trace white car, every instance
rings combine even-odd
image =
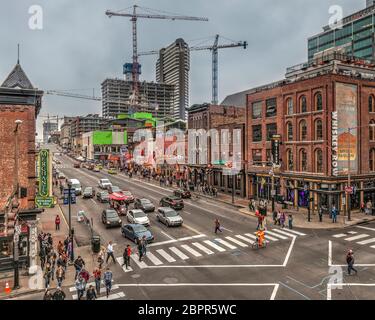
[[[145,226],[149,226],[150,225],[150,221],[148,217],[142,210],[138,209],[133,209],[135,210],[130,210],[127,214],[127,219],[129,223],[136,224],[140,224]]]
[[[103,189],[107,190],[109,186],[112,186],[112,183],[108,180],[110,179],[100,179],[98,183],[99,187],[102,189]]]
[[[169,227],[172,226],[181,226],[183,223],[183,218],[173,209],[169,207],[161,207],[159,208],[158,209],[157,216],[157,220]]]

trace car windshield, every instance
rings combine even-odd
[[[133,228],[135,233],[142,233],[147,232],[147,230],[144,226],[140,225],[134,225]]]
[[[146,216],[146,214],[142,211],[133,211],[133,214],[135,218],[141,218]]]
[[[178,213],[176,211],[172,210],[168,210],[166,211],[165,212],[165,216],[168,217],[174,217],[178,216]]]
[[[151,201],[147,199],[141,199],[141,203],[144,204],[151,204]]]
[[[92,187],[86,187],[85,190],[85,192],[92,192]]]
[[[72,184],[72,188],[77,189],[81,188],[80,184]]]
[[[101,196],[109,196],[108,192],[101,192]]]
[[[180,200],[180,198],[175,196],[171,196],[170,199],[173,200]]]
[[[107,218],[118,218],[118,216],[116,212],[117,211],[111,210],[109,210],[105,213],[107,214]]]

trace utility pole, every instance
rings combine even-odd
[[[234,170],[233,169],[232,167],[232,204],[234,204],[235,188],[235,179],[236,175]]]
[[[351,221],[351,200],[350,196],[349,189],[351,185],[351,178],[350,174],[351,169],[350,156],[350,134],[351,128],[348,128],[348,152],[347,156],[348,162],[348,178],[347,185],[348,189],[346,193],[347,201],[347,209],[348,221]]]

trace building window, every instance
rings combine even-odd
[[[371,141],[375,141],[375,121],[373,120],[370,121],[369,130],[369,140]]]
[[[322,100],[322,96],[320,92],[315,95],[315,110],[317,111],[321,111],[323,109]]]
[[[294,166],[293,153],[291,149],[290,148],[287,152],[287,169],[288,171],[292,171],[294,170]]]
[[[266,100],[266,117],[271,117],[276,116],[277,111],[277,107],[276,98],[274,98]]]
[[[262,126],[260,125],[254,125],[253,127],[252,125],[252,130],[253,142],[257,142],[262,141]]]
[[[307,153],[305,149],[301,149],[303,150],[300,150],[299,158],[300,162],[300,171],[305,172],[307,171]]]
[[[294,112],[293,102],[292,98],[288,98],[287,103],[287,113],[288,115],[292,115]]]
[[[267,141],[270,141],[271,140],[273,135],[277,134],[277,124],[275,123],[271,123],[273,124],[267,124],[266,128],[267,134]]]
[[[288,122],[287,125],[287,141],[293,141],[293,126],[291,122]]]
[[[322,173],[323,171],[323,153],[321,149],[317,149],[315,152],[315,171],[318,173]]]
[[[375,96],[371,95],[369,97],[369,103],[368,101],[369,108],[369,112],[375,112],[375,102],[374,97]]]
[[[266,149],[266,162],[268,163],[272,163],[272,154],[271,149]]]
[[[299,126],[299,140],[302,141],[306,140],[307,138],[307,125],[305,120],[301,120],[303,121],[300,121]]]
[[[375,149],[371,149],[369,153],[369,170],[371,171],[375,171]]]
[[[256,102],[252,104],[252,119],[257,119],[262,117],[262,102],[260,101],[261,102]]]
[[[300,99],[300,112],[303,113],[307,112],[307,101],[305,96],[302,96]]]
[[[253,165],[262,165],[262,150],[260,149],[253,149],[252,151],[252,155]]]
[[[319,119],[315,121],[315,140],[323,140],[323,130],[322,121]]]

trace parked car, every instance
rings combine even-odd
[[[138,224],[128,224],[121,227],[121,232],[125,238],[127,238],[136,243],[137,243],[137,239],[141,239],[144,235],[146,237],[146,241],[151,243],[154,239],[154,237],[150,231],[142,225]]]
[[[143,226],[148,226],[150,225],[150,221],[148,217],[142,210],[138,209],[132,209],[134,210],[129,210],[129,212],[127,214],[127,219],[129,223],[138,224],[145,225]]]
[[[111,168],[109,169],[108,170],[108,174],[117,174],[117,173],[116,169],[112,168]]]
[[[58,172],[58,178],[61,179],[65,179],[65,176],[62,172]]]
[[[106,191],[99,191],[101,192],[97,192],[96,196],[97,200],[101,202],[101,203],[105,202],[109,202],[109,193]]]
[[[182,199],[175,196],[170,196],[168,197],[163,197],[160,201],[160,206],[163,207],[170,207],[177,210],[179,209],[183,209],[184,207],[184,203]]]
[[[102,213],[102,221],[106,226],[106,228],[113,227],[121,227],[122,220],[120,218],[115,210],[111,209],[104,209]]]
[[[93,198],[95,195],[95,190],[91,187],[86,187],[83,192],[83,198]]]
[[[174,209],[167,207],[162,207],[158,208],[157,216],[157,220],[168,226],[168,227],[173,226],[181,226],[183,223],[183,219]]]
[[[140,209],[144,211],[145,212],[153,212],[155,211],[155,207],[153,203],[149,200],[145,198],[139,199],[138,197],[136,200],[135,198],[134,207],[136,209]]]
[[[109,189],[107,188],[113,184],[108,180],[110,179],[106,179],[102,178],[104,179],[100,179],[98,183],[99,187],[102,189]]]
[[[174,191],[174,196],[184,199],[189,198],[191,198],[191,195],[190,191],[181,189],[178,189]]]
[[[122,192],[126,197],[127,198],[126,201],[128,203],[133,203],[135,199],[131,192],[129,191],[122,191]]]
[[[108,188],[108,190],[109,194],[116,193],[122,193],[122,190],[117,186],[110,185]]]

